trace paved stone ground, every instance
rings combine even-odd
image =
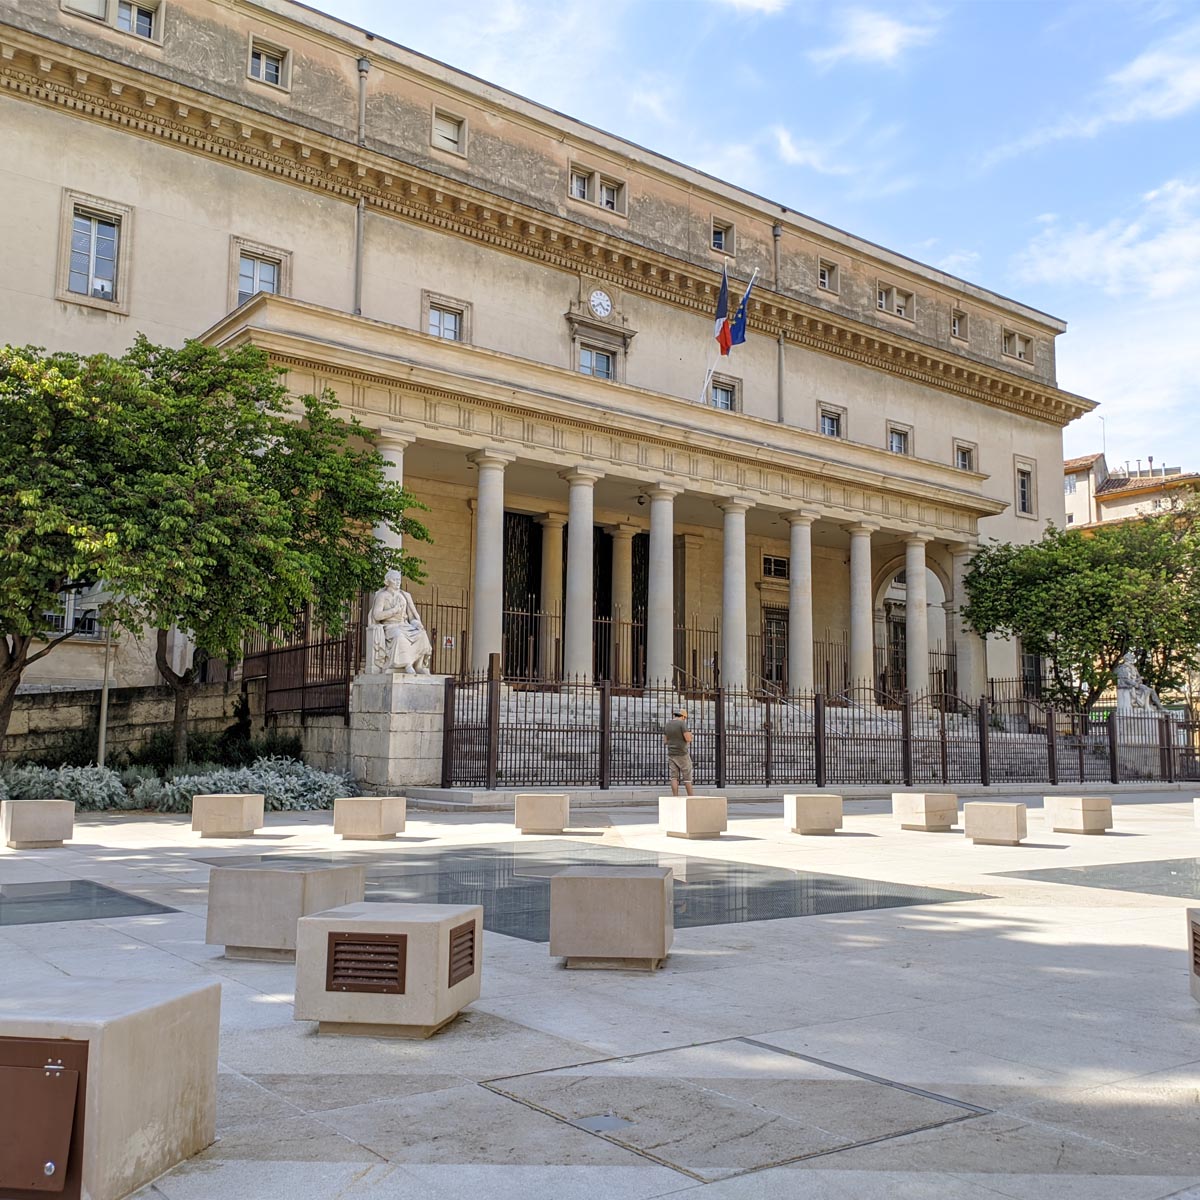
[[[797,838],[783,833],[779,804],[738,805],[720,842],[687,843],[659,836],[651,808],[580,812],[572,836],[591,842],[979,892],[974,901],[679,930],[669,964],[655,976],[562,971],[542,944],[486,934],[483,996],[456,1024],[427,1043],[316,1037],[314,1025],[292,1021],[292,967],[227,961],[203,942],[207,867],[195,859],[247,852],[245,843],[198,842],[182,817],[81,815],[74,842],[62,850],[0,853],[0,884],[86,877],[181,909],[178,914],[0,927],[0,988],[32,991],[60,976],[220,978],[223,986],[218,1141],[138,1194],[138,1200],[260,1200],[266,1196],[434,1200],[482,1194],[489,1200],[617,1200],[694,1194],[707,1200],[907,1200],[1165,1200],[1200,1200],[1200,1009],[1189,995],[1183,899],[998,876],[996,872],[1200,856],[1190,796],[1176,791],[1121,796],[1111,836],[1054,835],[1032,807],[1026,846],[974,847],[960,835],[899,832],[881,801],[847,801],[847,829],[837,837]],[[514,840],[504,814],[429,814],[412,820],[401,843],[422,848]],[[295,852],[336,848],[329,814],[272,814],[254,849]]]

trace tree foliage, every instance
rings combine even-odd
[[[1041,656],[1049,663],[1051,699],[1087,712],[1114,679],[1114,668],[1130,650],[1144,679],[1161,692],[1179,687],[1200,656],[1200,517],[1192,505],[1170,512],[1083,530],[1049,528],[1039,542],[1025,545],[999,543],[982,548],[974,557],[965,580],[968,602],[963,615],[978,633],[1020,638],[1023,651]]]

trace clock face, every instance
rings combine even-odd
[[[612,300],[606,292],[600,289],[595,289],[589,296],[589,307],[596,316],[604,318],[610,315],[612,311]]]

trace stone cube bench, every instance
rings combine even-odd
[[[334,833],[346,840],[387,840],[404,831],[406,820],[406,798],[402,796],[359,796],[334,798]]]
[[[975,844],[1006,846],[1017,846],[1027,835],[1027,806],[1023,803],[974,801],[963,804],[963,818],[965,835]]]
[[[824,835],[836,833],[843,826],[843,798],[839,795],[815,793],[811,794],[785,794],[783,798],[784,806],[784,825],[786,830],[799,835]]]
[[[23,799],[0,801],[0,838],[9,848],[22,849],[57,847],[73,837],[73,828],[75,807],[74,802],[61,799]]]
[[[940,793],[898,793],[892,793],[892,812],[898,819],[902,830],[937,832],[949,832],[958,819],[958,798],[956,794]]]
[[[56,1195],[94,1200],[119,1200],[214,1142],[221,984],[214,980],[195,982],[64,977],[6,990],[0,996],[0,1106],[6,1111],[0,1140],[0,1196]]]
[[[290,961],[295,959],[297,927],[300,917],[364,900],[366,866],[331,866],[299,861],[293,864],[249,867],[213,867],[210,872],[207,911],[206,944],[224,945],[226,958],[268,961]]]
[[[243,838],[252,836],[255,830],[264,827],[264,796],[260,794],[197,794],[192,801],[192,830],[199,833],[202,838]]]
[[[566,868],[551,877],[549,955],[564,958],[566,968],[654,970],[663,964],[673,940],[673,874],[670,868],[622,866],[580,866]]]
[[[569,823],[570,815],[569,795],[554,793],[522,793],[515,796],[514,815],[514,826],[523,834],[562,834]]]
[[[1200,1002],[1200,908],[1193,907],[1186,910],[1186,915],[1188,931],[1188,947],[1190,975],[1190,987],[1193,998]]]
[[[1043,797],[1045,822],[1053,831],[1078,834],[1102,834],[1113,827],[1111,798],[1098,796],[1065,796],[1052,795]]]
[[[659,797],[659,824],[666,836],[693,839],[707,839],[716,838],[727,829],[727,800],[723,797],[683,796]]]
[[[483,914],[482,906],[414,903],[354,903],[299,919],[297,930],[296,973],[294,1017],[299,1021],[317,1021],[318,1033],[424,1039],[439,1031],[480,995],[482,956]]]

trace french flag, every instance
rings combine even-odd
[[[729,295],[727,269],[726,264],[723,268],[722,282],[718,298],[715,318],[714,333],[722,356],[727,356],[730,352],[732,341],[732,335],[729,314]]]

